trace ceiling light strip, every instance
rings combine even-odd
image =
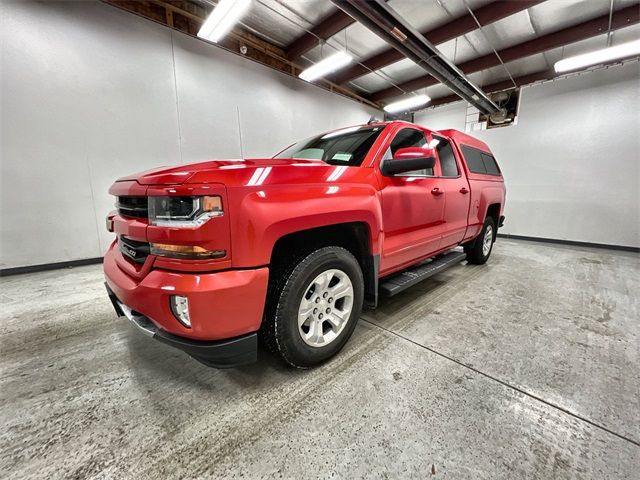
[[[425,93],[420,95],[415,95],[392,103],[385,106],[384,110],[389,113],[396,113],[408,111],[412,109],[426,105],[431,99]]]
[[[556,72],[560,73],[572,71],[591,66],[622,59],[633,56],[640,55],[640,40],[637,40],[625,43],[580,55],[567,58],[556,62],[554,66]]]
[[[330,73],[334,72],[350,64],[353,60],[352,56],[343,51],[339,51],[308,68],[302,71],[299,75],[300,78],[309,82],[316,80],[325,76]]]
[[[197,34],[197,36],[215,43],[224,37],[239,21],[249,8],[252,0],[221,0],[204,22]]]

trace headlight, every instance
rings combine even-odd
[[[211,218],[223,215],[222,200],[220,196],[202,196],[194,197],[172,196],[164,196],[160,197],[149,197],[149,220],[152,225],[185,228],[196,228],[203,224]]]

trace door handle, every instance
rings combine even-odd
[[[441,191],[438,187],[436,187],[431,190],[431,194],[435,196],[439,196],[443,194],[445,192]]]
[[[459,191],[460,193],[465,194],[469,193],[469,191],[466,187],[462,187]]]

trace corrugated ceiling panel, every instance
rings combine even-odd
[[[465,37],[473,46],[480,56],[492,53],[493,49],[497,50],[523,42],[536,36],[536,33],[532,25],[527,11],[523,11],[482,28],[469,33]]]
[[[530,17],[538,35],[542,35],[580,23],[602,15],[607,15],[610,10],[610,0],[548,0],[529,9]],[[633,5],[635,0],[614,0],[614,10],[618,10]]]
[[[439,50],[448,58],[458,64],[479,56],[492,53],[493,49],[498,50],[609,13],[610,0],[548,0],[529,9],[483,27],[484,33],[478,30],[438,46]],[[242,21],[253,29],[263,33],[265,38],[283,47],[290,43],[335,10],[334,6],[326,0],[255,0],[250,14]],[[389,0],[389,4],[415,28],[421,31],[434,28],[466,13],[467,9],[464,0]],[[360,24],[354,24],[330,39],[327,45],[316,47],[305,54],[300,63],[307,64],[318,61],[346,45],[358,61],[388,48],[386,43]],[[510,63],[506,66],[513,77],[519,76],[552,67],[554,62],[564,57],[586,52],[605,45],[605,35]],[[391,82],[400,83],[425,74],[424,70],[409,60],[403,60],[374,73],[370,73],[353,81],[350,86],[369,92],[389,87]],[[485,85],[509,78],[503,66],[498,66],[469,76],[480,85]],[[613,39],[614,43],[637,39],[640,35],[640,27],[632,26],[614,33]],[[448,94],[448,88],[439,85],[428,88],[428,94],[434,98]],[[474,10],[490,2],[490,0],[467,0],[468,5]],[[635,0],[615,0],[614,6],[616,10],[632,5]]]

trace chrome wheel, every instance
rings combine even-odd
[[[348,275],[340,269],[330,269],[318,275],[306,288],[298,310],[298,330],[304,342],[308,345],[314,347],[324,347],[336,339],[344,329],[348,321],[352,311],[354,300],[354,288]]]
[[[491,225],[487,225],[487,226],[483,240],[482,250],[484,257],[488,256],[491,250],[492,245],[493,241],[493,229]]]

